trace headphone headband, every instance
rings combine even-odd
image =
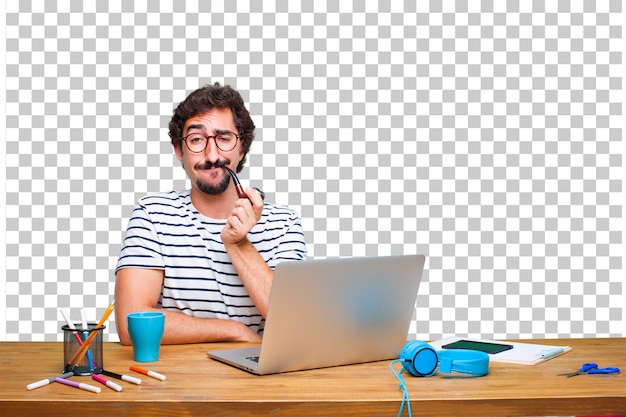
[[[466,350],[457,350],[451,349],[438,351],[439,363],[439,371],[446,373],[451,373],[452,371],[474,375],[482,376],[488,373],[489,358],[487,353],[478,351]]]
[[[479,351],[463,350],[453,350],[455,349],[437,351],[430,345],[421,341],[410,341],[405,344],[400,354],[400,358],[405,369],[415,376],[431,376],[435,374],[438,366],[440,372],[447,373],[451,373],[452,371],[474,375],[482,376],[488,373],[489,358],[487,354]]]

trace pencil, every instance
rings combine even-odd
[[[91,344],[96,337],[98,332],[94,330],[85,341],[74,354],[66,365],[66,368],[70,368],[73,370],[77,365],[83,359],[87,352]],[[100,329],[113,311],[115,301],[113,300],[109,305],[97,325],[95,329]]]

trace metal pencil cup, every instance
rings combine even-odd
[[[66,372],[73,369],[68,364],[80,347],[77,336],[80,337],[83,342],[95,332],[95,338],[89,347],[88,351],[73,370],[75,375],[89,375],[93,373],[100,373],[103,368],[103,333],[105,326],[96,329],[96,323],[88,323],[88,329],[82,329],[80,324],[75,324],[76,330],[71,329],[66,325],[62,326],[64,337],[63,348],[64,346],[64,371]]]

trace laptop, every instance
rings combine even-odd
[[[425,262],[425,255],[405,255],[401,256],[313,259],[301,261],[285,261],[277,265],[275,270],[262,344],[256,347],[209,351],[208,357],[259,375],[264,375],[392,359],[397,358],[407,339],[409,326],[414,312],[417,293]]]

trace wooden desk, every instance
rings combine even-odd
[[[62,369],[62,344],[42,342],[0,342],[0,415],[5,416],[128,416],[206,416],[261,415],[292,416],[327,415],[396,416],[402,395],[397,381],[389,369],[389,361],[259,377],[206,358],[207,350],[239,346],[235,344],[201,344],[162,347],[160,361],[142,366],[165,374],[168,379],[164,382],[131,372],[128,368],[132,363],[132,348],[113,343],[104,343],[104,365],[107,370],[141,377],[144,383],[140,386],[118,381],[124,391],[117,393],[86,377],[72,377],[72,379],[100,386],[103,392],[96,394],[54,383],[32,391],[24,389],[28,383],[59,374]],[[514,416],[579,415],[600,414],[626,414],[626,339],[608,339],[536,340],[537,343],[572,345],[572,352],[535,366],[490,363],[490,375],[477,378],[439,374],[430,378],[417,378],[403,372],[411,401],[413,415]],[[557,374],[573,371],[588,361],[597,361],[601,367],[616,366],[624,370],[621,374],[603,375],[583,375],[567,379]]]

